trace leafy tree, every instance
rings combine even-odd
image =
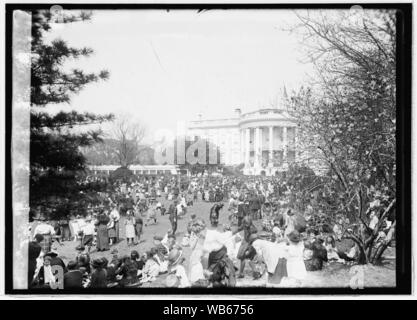
[[[126,167],[120,167],[115,170],[116,171],[111,172],[110,176],[110,180],[113,182],[119,181],[124,182],[129,182],[132,177],[134,177],[134,176],[133,172]]]
[[[305,15],[298,15],[300,25],[295,30],[300,31],[307,49],[308,58],[316,65],[317,75],[308,88],[302,88],[288,99],[289,109],[298,122],[300,135],[299,144],[301,149],[313,154],[330,167],[319,201],[319,206],[335,221],[337,216],[341,215],[349,219],[342,224],[344,237],[355,241],[360,250],[360,263],[377,262],[391,241],[395,225],[396,179],[395,116],[396,116],[395,91],[396,62],[395,11],[374,11],[368,10],[354,16],[347,12],[309,12]],[[375,242],[388,217],[393,221],[386,240],[376,246]],[[369,226],[369,214],[372,210],[379,216],[379,222],[373,230]]]
[[[80,151],[80,147],[89,146],[101,140],[101,130],[95,130],[85,131],[79,130],[88,125],[100,123],[113,119],[111,115],[102,116],[89,113],[80,113],[76,111],[66,112],[62,111],[54,114],[44,111],[45,107],[53,104],[70,103],[72,95],[77,93],[84,88],[87,84],[108,78],[109,72],[104,70],[97,73],[86,73],[79,69],[73,69],[69,72],[64,70],[63,65],[68,60],[91,56],[93,50],[89,48],[71,48],[63,39],[57,39],[48,44],[45,40],[45,33],[51,29],[50,22],[51,13],[47,10],[33,11],[32,14],[31,109],[30,146],[30,207],[44,206],[52,209],[67,203],[74,206],[81,201],[87,190],[92,190],[87,185],[83,185],[77,178],[77,173],[85,169],[85,158]],[[77,15],[65,15],[63,22],[69,23],[91,19],[91,15],[85,12]]]

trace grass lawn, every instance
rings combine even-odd
[[[125,237],[123,216],[120,223],[121,230],[120,231],[121,240],[116,245],[112,246],[110,251],[102,252],[97,252],[92,248],[91,257],[93,259],[104,256],[110,261],[112,257],[111,250],[115,248],[118,250],[118,256],[129,255],[131,250],[137,250],[140,254],[149,249],[153,246],[153,235],[164,235],[170,227],[170,223],[168,219],[168,214],[164,216],[157,216],[158,220],[157,224],[153,225],[144,226],[142,238],[144,241],[137,245],[133,246],[127,246]],[[337,263],[333,263],[326,266],[323,270],[315,272],[308,272],[307,278],[301,284],[302,287],[349,287],[352,276],[351,270],[352,266]],[[384,255],[390,258],[385,260],[383,265],[379,266],[366,265],[362,267],[364,278],[364,287],[395,287],[395,249],[389,248]],[[181,243],[182,237],[186,231],[186,226],[192,213],[203,219],[208,223],[209,211],[213,203],[199,202],[188,208],[186,216],[178,221],[177,238],[177,242]],[[75,258],[76,254],[75,247],[80,243],[71,241],[69,242],[64,242],[62,246],[56,245],[59,255],[66,262]],[[252,287],[265,286],[265,278],[255,281],[251,279],[249,266],[245,270],[246,277],[238,280],[237,286],[242,287]],[[161,275],[155,282],[146,284],[143,287],[164,287],[165,275]],[[227,203],[224,208],[220,213],[220,223],[228,223]],[[184,247],[184,255],[187,259],[190,254],[190,248]],[[161,198],[166,208],[169,208],[169,201]],[[255,223],[260,225],[260,220]]]

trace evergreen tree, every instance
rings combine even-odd
[[[91,186],[80,182],[77,175],[85,169],[86,163],[85,158],[79,148],[89,146],[101,140],[101,130],[83,131],[79,129],[92,124],[101,123],[112,119],[112,115],[97,115],[90,113],[80,113],[75,111],[52,114],[44,111],[45,107],[53,104],[70,103],[72,93],[76,94],[88,84],[94,82],[108,79],[109,73],[104,70],[97,73],[86,73],[78,69],[74,69],[68,72],[64,71],[62,67],[65,60],[91,56],[93,50],[89,48],[72,48],[63,40],[57,39],[48,44],[45,40],[45,35],[51,28],[50,21],[51,15],[48,10],[32,11],[32,34],[31,51],[32,55],[31,70],[31,116],[30,139],[30,204],[31,208],[42,206],[53,210],[60,215],[67,214],[69,210],[76,209]],[[64,16],[63,23],[71,23],[90,19],[91,15],[84,12],[77,15]]]

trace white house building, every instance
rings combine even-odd
[[[244,174],[249,175],[273,175],[278,171],[285,171],[290,163],[296,161],[297,156],[295,147],[296,143],[297,129],[295,122],[284,109],[274,108],[266,108],[253,111],[255,112],[242,113],[240,109],[235,110],[236,115],[232,118],[222,119],[202,119],[200,114],[199,120],[189,122],[187,129],[187,136],[191,139],[201,138],[206,139],[217,146],[220,151],[220,163],[227,165],[235,165],[244,164]]]

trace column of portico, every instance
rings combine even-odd
[[[245,167],[249,167],[250,149],[250,129],[248,128],[246,129],[245,130],[245,146],[244,150],[245,154],[245,162],[244,160]]]
[[[287,163],[287,143],[288,145],[287,138],[287,127],[284,126],[283,129],[283,163]]]
[[[259,157],[260,139],[260,128],[258,127],[255,128],[254,143],[254,167],[259,167],[260,165]]]
[[[244,163],[245,159],[245,134],[243,129],[242,129],[239,131],[240,135],[240,157],[239,159],[240,163]]]
[[[273,167],[273,126],[270,126],[269,129],[269,156],[268,165],[269,167]]]

